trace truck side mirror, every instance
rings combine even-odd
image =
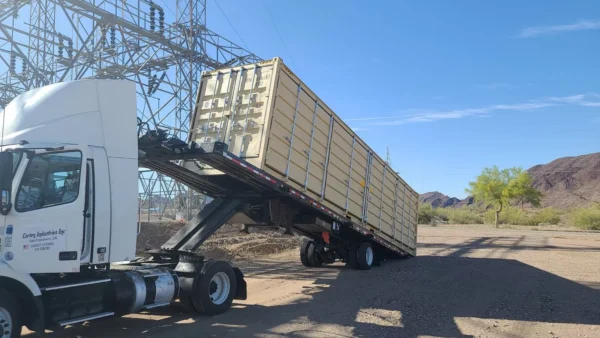
[[[4,151],[5,152],[0,152],[0,190],[5,191],[11,191],[12,186],[13,174],[13,153]]]

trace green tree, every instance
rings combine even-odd
[[[531,177],[528,172],[525,171],[520,168],[513,168],[515,177],[510,183],[510,187],[509,188],[514,196],[514,203],[521,205],[522,209],[524,209],[524,203],[530,203],[534,207],[540,207],[541,203],[542,193],[533,187],[533,182]]]
[[[528,174],[520,168],[510,168],[501,170],[496,166],[489,168],[485,168],[475,181],[469,183],[470,188],[466,189],[466,192],[473,196],[476,201],[485,203],[495,207],[495,224],[498,229],[499,225],[499,216],[505,206],[514,201],[526,200],[539,204],[539,200],[540,196],[535,194],[531,189],[536,190],[531,187],[531,179]]]

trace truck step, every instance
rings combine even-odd
[[[169,273],[165,272],[154,272],[156,273],[151,273],[142,275],[142,277],[146,278],[159,277],[167,275],[171,275]]]
[[[41,291],[49,291],[63,289],[77,287],[90,285],[104,283],[110,282],[111,281],[110,277],[105,279],[93,280],[89,281],[70,284],[52,286],[44,287],[40,288]]]
[[[83,322],[97,319],[114,315],[114,312],[102,312],[104,313],[100,313],[88,316],[81,317],[79,318],[71,319],[59,322],[60,327],[61,326],[65,326]]]

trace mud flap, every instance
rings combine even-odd
[[[41,296],[35,296],[34,299],[34,308],[29,308],[29,320],[25,322],[25,325],[28,329],[37,333],[44,333],[46,328],[45,315],[44,304]]]
[[[237,283],[236,294],[235,292],[234,299],[246,300],[247,298],[247,284],[245,280],[244,281],[244,276],[242,272],[239,268],[235,267],[233,267]]]

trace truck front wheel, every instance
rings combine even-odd
[[[21,337],[21,332],[23,320],[21,310],[19,304],[14,296],[6,290],[0,289],[0,338],[14,338]]]
[[[199,275],[192,299],[193,306],[197,312],[208,315],[216,315],[226,312],[231,306],[234,297],[236,293],[237,282],[235,274],[232,267],[228,263],[221,261],[208,261],[205,264],[200,275]]]

